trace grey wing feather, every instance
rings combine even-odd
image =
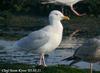
[[[17,41],[16,44],[17,46],[23,49],[28,49],[26,50],[34,49],[38,49],[39,48],[48,42],[49,38],[49,36],[43,31],[37,31],[33,32],[27,36]]]

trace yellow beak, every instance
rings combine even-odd
[[[64,16],[63,19],[65,20],[69,20],[71,19],[67,16]]]

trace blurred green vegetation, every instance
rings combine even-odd
[[[22,71],[22,72],[19,73],[66,73],[67,72],[67,73],[88,73],[89,72],[89,69],[77,69],[77,68],[73,68],[65,65],[54,65],[54,66],[43,67],[44,66],[28,65],[28,64],[21,64],[22,63],[8,64],[8,63],[0,63],[0,73],[3,73],[2,71],[4,71],[4,68],[6,70],[12,69],[12,70],[18,70],[17,73],[19,70]],[[93,73],[100,73],[99,71],[93,71]],[[22,70],[25,70],[24,72]],[[34,69],[34,71],[32,71]],[[27,71],[25,72],[25,71]],[[29,71],[31,71],[29,72]],[[29,70],[30,69],[30,70]],[[28,70],[29,70],[29,71]]]

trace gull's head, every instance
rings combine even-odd
[[[65,19],[65,20],[69,20],[69,17],[68,16],[64,16],[62,12],[61,14],[61,12],[57,10],[54,10],[50,12],[49,16],[49,20],[55,20],[59,21]]]

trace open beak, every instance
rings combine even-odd
[[[71,19],[67,16],[64,16],[63,19],[65,20],[69,20]]]

